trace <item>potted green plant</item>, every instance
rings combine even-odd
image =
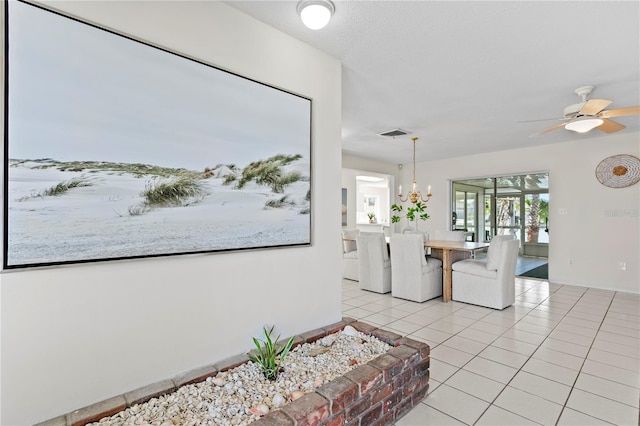
[[[391,211],[399,213],[403,213],[409,223],[415,222],[415,228],[417,231],[417,221],[419,220],[426,221],[430,217],[426,210],[427,204],[420,201],[406,208],[406,214],[402,205],[394,204],[391,207]],[[402,218],[396,214],[393,214],[391,218],[391,223],[398,223]]]
[[[373,212],[369,212],[367,215],[369,219],[369,223],[372,224],[376,223],[376,217],[374,213]]]

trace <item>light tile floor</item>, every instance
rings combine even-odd
[[[343,280],[342,303],[344,315],[428,343],[431,348],[430,381],[429,393],[422,402],[398,422],[397,426],[447,425],[528,425],[533,424],[556,425],[638,425],[640,393],[640,295],[573,286],[552,284],[542,280],[516,278],[516,304],[501,311],[455,302],[443,303],[441,298],[418,303],[360,290],[357,282]]]

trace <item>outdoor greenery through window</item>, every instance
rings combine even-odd
[[[548,227],[549,205],[549,197],[548,193],[536,193],[532,194],[525,194],[525,241],[531,243],[549,243]]]
[[[548,173],[534,173],[528,174],[460,180],[452,182],[452,229],[466,231],[474,236],[475,241],[490,241],[494,235],[511,235],[522,242],[522,254],[546,257],[550,238]]]

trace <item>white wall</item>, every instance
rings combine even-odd
[[[346,169],[353,169],[357,171],[365,171],[390,175],[397,176],[399,171],[396,164],[391,164],[370,159],[344,154],[342,157],[342,167]]]
[[[251,336],[260,337],[262,325],[276,324],[276,331],[284,336],[301,333],[341,319],[340,252],[340,194],[340,177],[341,63],[219,2],[91,2],[54,2],[47,5],[206,62],[313,99],[313,162],[312,166],[313,220],[313,243],[310,247],[100,263],[7,273],[0,275],[1,323],[2,425],[32,424],[171,376],[251,349]]]
[[[431,184],[433,196],[428,204],[428,211],[431,217],[421,228],[430,232],[436,229],[447,229],[450,225],[450,181],[467,178],[516,174],[523,172],[549,171],[550,212],[549,225],[550,230],[549,273],[550,280],[556,283],[578,285],[636,293],[640,293],[640,183],[630,187],[615,189],[603,186],[596,178],[595,170],[600,161],[607,157],[618,154],[630,154],[640,158],[640,134],[634,132],[608,135],[571,142],[428,162],[417,163],[416,179],[419,185]],[[627,262],[627,271],[622,271],[619,266],[620,262]],[[559,215],[559,208],[567,208],[568,215]],[[408,175],[399,177],[403,182],[408,180]],[[571,258],[574,265],[568,264]]]

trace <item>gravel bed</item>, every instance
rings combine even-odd
[[[303,395],[388,351],[391,347],[378,339],[346,326],[343,331],[329,335],[312,344],[305,343],[293,349],[282,363],[283,369],[275,382],[265,379],[259,366],[251,361],[233,369],[222,372],[202,382],[183,386],[173,392],[126,409],[112,416],[90,424],[96,426],[137,425],[157,425],[161,426],[182,425],[247,425],[272,410],[276,410]]]

